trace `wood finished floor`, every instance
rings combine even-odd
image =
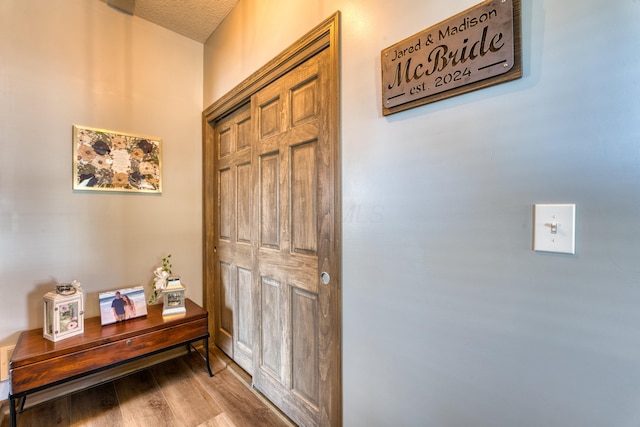
[[[102,427],[111,426],[154,427],[168,426],[177,427],[195,427],[294,426],[280,414],[262,397],[250,388],[248,375],[233,365],[225,355],[215,350],[210,358],[214,377],[209,377],[202,358],[194,353],[166,362],[109,383],[38,405],[18,415],[18,427],[85,426]],[[10,427],[7,408],[4,413],[0,427]]]

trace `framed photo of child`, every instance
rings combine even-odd
[[[132,287],[99,293],[99,299],[101,318],[101,325],[105,325],[120,322],[147,315],[147,310],[146,299],[143,286]]]

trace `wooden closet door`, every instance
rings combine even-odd
[[[252,357],[252,365],[239,363],[252,374],[254,385],[300,426],[340,426],[342,418],[341,367],[341,231],[340,227],[339,36],[339,12],[327,19],[211,105],[203,114],[204,204],[204,289],[211,331],[215,333],[216,343],[236,360]],[[238,150],[234,127],[246,120],[252,130],[249,150]]]
[[[217,226],[215,249],[215,262],[219,276],[215,283],[216,319],[215,343],[240,366],[251,374],[253,371],[252,351],[253,347],[252,266],[252,238],[254,234],[251,223],[252,193],[251,151],[253,138],[253,127],[250,114],[250,109],[247,105],[217,123],[215,127],[215,142],[217,162]]]
[[[253,224],[257,227],[254,242],[254,281],[253,304],[255,312],[253,384],[300,426],[330,424],[331,393],[340,385],[332,383],[331,362],[339,348],[336,338],[339,305],[336,301],[337,290],[329,274],[322,274],[331,270],[334,217],[334,148],[328,132],[329,91],[328,54],[325,49],[252,96],[252,113],[256,139],[252,159],[254,192]]]

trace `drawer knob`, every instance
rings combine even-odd
[[[129,339],[126,341],[126,345],[128,346],[131,345],[132,342],[131,339]]]

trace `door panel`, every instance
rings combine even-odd
[[[313,121],[317,116],[318,106],[316,96],[318,92],[318,81],[315,76],[308,81],[305,81],[298,86],[291,88],[291,104],[292,102],[291,116],[292,128],[299,125],[308,119]]]
[[[220,272],[220,284],[218,300],[219,304],[218,308],[219,316],[219,327],[216,340],[221,349],[226,352],[233,353],[232,338],[233,340],[233,311],[234,287],[232,277],[232,269],[231,265],[225,262],[220,262],[219,270]]]
[[[251,199],[252,195],[251,186],[251,164],[248,163],[237,165],[237,186],[236,190],[237,198],[237,209],[236,213],[237,233],[237,241],[240,243],[251,244]]]
[[[253,138],[253,125],[250,116],[246,115],[238,119],[237,125],[237,142],[236,146],[238,152],[243,152],[251,149]]]
[[[247,105],[215,125],[216,143],[218,198],[217,203],[218,229],[214,245],[219,277],[215,284],[216,320],[215,343],[249,373],[253,372],[253,312],[252,289],[253,278],[252,271],[252,229],[251,225],[252,193],[252,182],[251,150],[253,130],[250,113]]]
[[[315,199],[315,189],[317,185],[316,179],[317,175],[316,168],[316,140],[291,148],[291,229],[292,233],[291,246],[291,252],[310,255],[316,255],[317,249],[317,203]]]
[[[279,97],[275,96],[267,99],[264,103],[259,106],[259,115],[260,119],[259,134],[261,140],[270,136],[278,134],[281,130],[280,114],[281,100]]]
[[[219,185],[219,196],[220,200],[219,219],[219,238],[224,240],[230,242],[231,238],[232,220],[232,205],[233,195],[232,190],[233,178],[231,169],[220,170],[218,179]]]
[[[315,370],[319,364],[317,358],[319,353],[318,342],[318,301],[317,294],[309,292],[299,288],[292,288],[292,316],[293,320],[292,343],[292,391],[313,405],[318,407],[319,383],[319,376]]]
[[[251,351],[253,338],[252,333],[253,318],[252,299],[252,286],[253,286],[251,270],[247,268],[238,267],[238,306],[237,310],[238,316],[238,331],[237,344],[246,348],[247,351]]]
[[[259,312],[261,328],[260,347],[259,353],[261,362],[261,368],[271,376],[281,381],[283,380],[283,337],[282,330],[283,326],[281,312],[281,308],[283,304],[282,297],[282,283],[269,277],[262,276],[260,292],[261,294],[261,303],[259,306]]]
[[[253,162],[258,165],[254,176],[259,189],[254,215],[260,226],[260,239],[255,248],[254,274],[258,284],[255,295],[257,301],[256,348],[254,355],[254,385],[299,425],[318,425],[320,421],[320,404],[321,384],[327,380],[321,376],[320,361],[328,355],[320,343],[320,334],[323,327],[321,312],[332,312],[325,298],[321,298],[323,292],[329,292],[329,287],[322,288],[319,284],[321,263],[330,256],[327,246],[319,247],[317,242],[330,240],[328,232],[319,225],[318,217],[332,222],[332,192],[323,192],[324,187],[334,188],[332,165],[323,160],[331,149],[330,139],[322,131],[327,128],[327,75],[328,53],[323,51],[254,95],[252,103],[258,138]]]
[[[259,177],[260,197],[259,202],[260,214],[260,218],[259,222],[260,226],[260,246],[264,248],[279,249],[280,245],[280,232],[279,234],[280,211],[278,208],[280,192],[279,171],[279,153],[269,153],[259,158]]]

